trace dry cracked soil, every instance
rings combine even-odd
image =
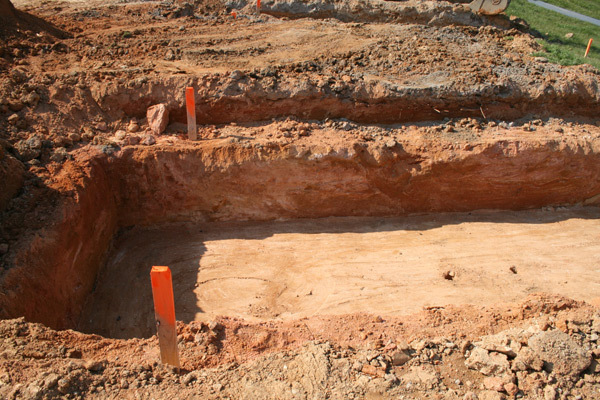
[[[600,120],[600,71],[588,65],[565,67],[531,55],[541,49],[525,20],[473,14],[462,1],[265,0],[258,4],[244,0],[90,1],[13,1],[16,11],[1,0],[0,11],[0,397],[10,399],[90,398],[131,399],[193,398],[236,399],[512,399],[575,400],[600,398]],[[173,273],[180,369],[161,363],[148,274],[152,265],[168,265]],[[193,88],[198,140],[188,138],[185,88]]]

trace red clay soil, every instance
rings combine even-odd
[[[90,1],[38,2],[18,0],[16,13],[2,25],[0,47],[0,388],[1,398],[277,398],[596,399],[600,394],[598,280],[594,262],[600,197],[600,72],[591,66],[561,67],[531,54],[541,50],[524,21],[474,15],[463,5],[441,1],[266,0],[257,14],[255,3],[218,1],[170,2]],[[135,312],[113,314],[100,312],[114,297],[103,277],[132,253],[160,259],[160,242],[178,246],[171,263],[187,263],[188,278],[178,331],[182,371],[160,364],[157,339],[152,334],[151,311],[139,311],[140,322],[125,330]],[[273,274],[265,279],[280,286],[208,285],[241,265],[249,271]],[[206,252],[188,260],[190,242],[173,235],[153,245],[152,230],[183,226]],[[199,141],[186,139],[184,88],[195,88]],[[162,102],[170,117],[166,132],[151,131],[146,109]],[[122,292],[145,291],[143,273],[123,276]],[[327,267],[338,262],[339,278],[334,268],[321,279],[308,276],[311,268]],[[197,310],[221,295],[226,312]],[[410,312],[394,304],[412,290]],[[408,278],[384,288],[398,267]],[[230,294],[237,290],[256,295],[247,303]],[[266,226],[279,227],[261,240],[255,234]],[[202,225],[212,229],[217,239],[203,236]],[[103,322],[85,323],[90,315],[103,315]],[[301,224],[322,227],[302,235]],[[366,300],[357,301],[353,289],[366,293]],[[341,258],[318,256],[326,248]],[[394,222],[387,235],[376,227]],[[13,12],[2,0],[1,16]],[[474,290],[485,291],[485,300],[474,298]],[[301,279],[288,279],[299,271],[308,273]],[[313,291],[306,285],[312,279],[320,285]],[[408,245],[428,241],[419,251]],[[477,230],[480,240],[468,236]]]

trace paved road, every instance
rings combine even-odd
[[[569,10],[550,4],[537,0],[527,0],[531,3],[536,5],[559,13],[563,15],[567,16],[586,22],[599,26],[600,26],[600,20]]]

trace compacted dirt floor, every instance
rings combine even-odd
[[[0,17],[0,399],[112,399],[440,399],[485,400],[510,399],[576,400],[600,398],[600,71],[588,65],[566,67],[549,63],[525,20],[475,15],[461,1],[263,0],[260,5],[242,0],[138,1],[15,1],[17,11]],[[180,370],[161,363],[153,313],[149,273],[152,265],[168,265],[173,272]],[[194,88],[199,140],[187,138],[185,88]],[[156,104],[162,113],[147,113]]]
[[[490,306],[499,301],[515,301],[537,292],[561,294],[579,300],[591,301],[599,299],[599,264],[600,228],[597,207],[554,211],[480,212],[465,214],[443,214],[398,218],[330,218],[289,222],[185,224],[131,230],[119,236],[90,302],[90,311],[83,312],[81,329],[114,338],[149,337],[155,333],[151,294],[148,290],[148,264],[170,265],[173,275],[177,318],[187,322],[198,320],[207,322],[220,315],[239,317],[249,321],[276,319],[285,321],[318,315],[339,315],[377,311],[381,316],[411,314],[424,308],[467,304]]]

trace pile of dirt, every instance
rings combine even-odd
[[[45,33],[60,38],[65,38],[69,36],[66,32],[62,31],[50,23],[43,19],[29,13],[16,9],[10,0],[0,0],[0,37],[4,40],[18,39],[22,40],[26,39],[35,40],[35,34]],[[5,48],[0,48],[0,58],[4,55]]]
[[[600,317],[597,309],[559,297],[533,296],[523,303],[489,308],[436,308],[402,318],[385,318],[365,315],[305,319],[292,323],[268,323],[254,324],[225,317],[209,323],[193,323],[177,326],[182,363],[181,372],[157,363],[158,345],[156,338],[147,339],[115,340],[69,331],[52,331],[42,325],[27,323],[21,319],[0,321],[0,395],[5,398],[104,398],[108,397],[133,398],[138,396],[168,398],[176,397],[229,398],[375,398],[504,399],[517,397],[534,398],[596,399],[600,389],[599,347]]]

